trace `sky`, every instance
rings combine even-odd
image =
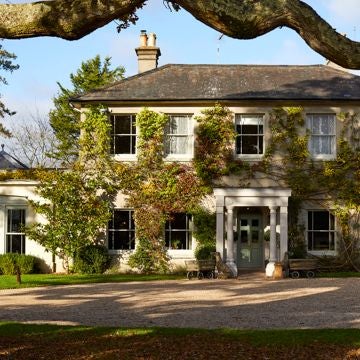
[[[44,117],[52,107],[52,100],[58,90],[57,81],[66,87],[71,87],[69,75],[78,69],[82,61],[88,60],[98,54],[103,58],[110,56],[114,66],[121,65],[125,67],[127,77],[137,73],[137,58],[134,50],[139,44],[140,31],[154,32],[157,36],[157,44],[160,48],[162,55],[159,60],[159,66],[171,63],[188,64],[325,64],[325,59],[308,47],[301,37],[292,30],[286,28],[278,29],[258,38],[250,40],[238,40],[227,37],[201,23],[184,10],[172,12],[163,4],[163,0],[148,0],[148,5],[138,12],[139,19],[137,23],[118,33],[115,21],[77,41],[70,41],[49,37],[15,40],[5,40],[1,42],[5,49],[16,54],[20,68],[12,73],[0,74],[5,76],[9,84],[1,87],[0,92],[3,101],[12,110],[18,111],[14,117],[4,119],[5,126],[13,122],[30,121],[32,115],[39,114]],[[340,33],[345,33],[353,40],[360,41],[360,0],[308,0],[304,1],[311,6]],[[0,3],[18,3],[27,1],[15,0],[5,0]]]

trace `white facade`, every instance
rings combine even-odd
[[[29,200],[40,201],[39,197],[35,193],[37,182],[29,180],[8,180],[0,182],[0,254],[11,252],[18,252],[37,257],[44,262],[40,264],[42,272],[51,272],[52,266],[52,254],[46,251],[41,245],[25,236],[19,225],[28,225],[35,222],[40,222],[45,221],[40,215],[36,214],[30,205]],[[56,266],[58,272],[63,272],[64,270],[62,262],[59,258],[55,258]],[[19,216],[24,217],[23,219],[19,219]]]

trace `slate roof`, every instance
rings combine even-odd
[[[130,101],[180,101],[221,100],[360,100],[360,77],[344,71],[338,70],[326,65],[309,65],[303,66],[281,65],[180,65],[170,64],[125,79],[103,88],[72,99],[71,102],[97,102]]]
[[[2,150],[0,152],[0,170],[11,169],[28,169],[28,167],[17,159],[11,155],[7,153],[4,149],[4,145],[1,145]]]

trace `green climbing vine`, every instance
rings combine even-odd
[[[119,188],[127,197],[127,205],[134,209],[134,217],[138,242],[135,252],[130,256],[129,265],[147,273],[152,272],[162,272],[168,270],[168,256],[163,235],[163,231],[166,220],[171,219],[171,213],[189,212],[197,205],[204,194],[204,189],[191,164],[164,161],[164,132],[165,126],[169,119],[166,115],[161,114],[145,109],[136,116],[136,124],[139,130],[137,149],[137,162],[126,164],[122,163],[118,165]]]
[[[304,113],[302,108],[282,108],[273,110],[270,117],[271,139],[264,158],[263,167],[266,174],[281,184],[282,183],[291,188],[294,208],[294,218],[303,201],[309,200],[319,203],[321,208],[329,208],[336,215],[341,228],[342,251],[339,256],[346,256],[346,262],[351,262],[353,268],[357,266],[354,261],[359,255],[358,251],[360,239],[358,227],[360,210],[360,122],[358,114],[342,113],[338,115],[338,119],[342,124],[342,131],[337,143],[337,154],[333,160],[321,161],[314,161],[310,156],[307,145],[310,134],[304,131]],[[299,248],[303,246],[299,240],[303,231],[295,223],[289,226],[289,235],[295,239],[295,247]]]

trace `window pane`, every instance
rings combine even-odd
[[[177,231],[171,233],[171,247],[169,248],[176,249],[187,249],[187,232],[185,231]]]
[[[329,213],[326,211],[315,211],[313,214],[314,226],[314,230],[329,230]]]
[[[316,155],[331,155],[335,153],[336,137],[335,138],[336,130],[336,123],[335,116],[331,114],[313,114],[307,116],[307,126],[311,133],[309,144],[309,150],[311,154]]]
[[[170,135],[166,138],[165,149],[165,153],[168,154],[187,154],[188,152],[188,146],[189,140],[188,136],[174,136]]]
[[[335,217],[327,211],[308,211],[308,250],[335,250]]]
[[[112,131],[111,138],[110,150],[112,154],[135,154],[136,148],[136,135],[135,116],[131,115],[112,115],[111,118]]]
[[[113,223],[113,229],[117,229],[115,230],[122,229],[129,229],[129,211],[118,210],[114,210]]]
[[[171,221],[171,228],[174,229],[186,229],[187,227],[187,215],[184,213],[177,213],[173,215]]]
[[[7,235],[6,238],[7,244],[6,248],[8,253],[25,253],[25,236],[23,235]]]
[[[253,227],[258,227],[259,225],[259,220],[257,219],[252,219],[251,223],[252,221],[252,224]]]
[[[187,115],[180,115],[176,116],[172,115],[165,129],[165,154],[189,154],[191,147],[190,148],[191,135],[191,117]]]
[[[246,230],[241,230],[240,235],[240,239],[241,243],[248,243],[248,231]]]
[[[252,230],[251,239],[252,239],[252,243],[258,243],[259,239],[259,231],[257,230]]]
[[[8,221],[7,232],[10,233],[14,233],[23,232],[22,228],[25,224],[25,210],[23,209],[9,209],[8,212]]]
[[[313,232],[313,250],[329,250],[329,233],[327,232]]]
[[[172,215],[170,220],[166,222],[165,227],[165,246],[170,249],[191,249],[191,232],[189,228],[190,215],[183,213],[176,213]]]
[[[134,231],[114,231],[109,233],[109,249],[114,250],[128,250],[133,249],[135,248],[134,243]]]
[[[117,116],[112,117],[114,118],[113,133],[116,134],[131,134],[132,130],[131,128],[132,122],[132,118],[130,115],[120,116],[117,115]]]
[[[236,115],[236,130],[238,135],[236,139],[236,154],[263,154],[263,117],[254,115]]]
[[[189,117],[187,116],[171,116],[167,127],[167,133],[170,134],[177,134],[182,135],[186,134],[186,136],[189,132]]]
[[[247,226],[248,224],[248,220],[246,219],[241,219],[241,226]]]
[[[108,246],[110,250],[126,250],[135,248],[135,226],[133,218],[133,210],[125,210],[115,209],[113,212],[113,218],[109,221],[108,232]]]
[[[260,150],[258,142],[258,137],[256,136],[242,136],[242,149],[241,153],[244,154],[259,154],[260,152]]]

